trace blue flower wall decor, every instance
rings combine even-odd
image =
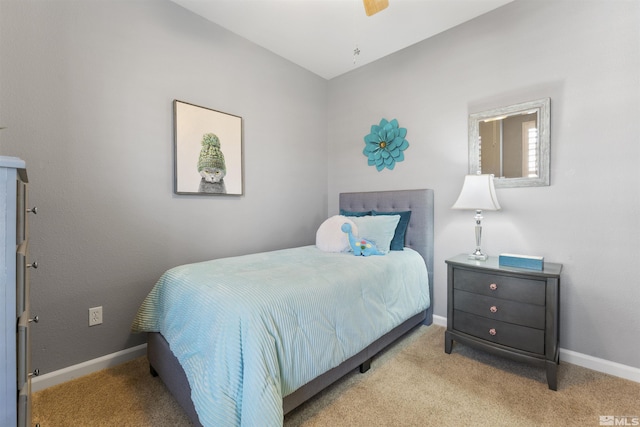
[[[387,168],[393,170],[396,163],[404,160],[404,156],[403,151],[409,147],[409,143],[405,138],[407,131],[405,128],[399,128],[398,121],[394,118],[390,123],[386,119],[382,119],[379,125],[372,125],[370,134],[364,136],[365,146],[363,154],[368,157],[368,165],[373,166],[375,165],[378,171]]]

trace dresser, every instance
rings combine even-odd
[[[559,301],[561,264],[544,263],[544,270],[540,271],[499,266],[498,257],[490,257],[485,261],[470,260],[465,254],[447,260],[448,293],[447,328],[445,335],[445,352],[451,354],[453,341],[476,347],[495,354],[545,367],[548,387],[557,391],[557,367],[559,363]]]
[[[37,208],[27,209],[27,175],[24,161],[17,158],[0,156],[0,228],[3,238],[3,245],[0,245],[0,259],[2,259],[0,299],[2,314],[0,320],[0,368],[2,372],[0,379],[0,426],[31,426],[31,376],[37,375],[38,370],[32,370],[30,346],[30,325],[38,320],[37,316],[30,317],[29,280],[29,270],[37,267],[37,263],[30,263],[28,255],[28,215],[37,213]]]

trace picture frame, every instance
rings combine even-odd
[[[241,196],[244,192],[242,117],[181,101],[173,100],[174,116],[174,193],[182,195],[220,195]]]

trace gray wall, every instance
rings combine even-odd
[[[473,212],[450,210],[459,193],[467,166],[467,119],[468,113],[546,97],[551,97],[551,187],[501,189],[496,190],[503,211],[484,213],[483,248],[491,255],[507,252],[541,255],[548,261],[564,263],[561,291],[561,348],[640,368],[640,317],[638,313],[640,290],[637,267],[640,256],[640,142],[640,1],[517,1],[361,69],[329,81],[329,212],[337,212],[336,195],[342,191],[377,190],[430,187],[435,189],[435,268],[435,315],[446,316],[446,258],[474,249]],[[363,139],[371,126],[382,118],[397,118],[410,143],[403,162],[392,171],[377,172],[362,155]]]
[[[131,336],[128,329],[139,304],[164,270],[179,264],[238,254],[314,243],[316,228],[326,216],[327,149],[326,144],[327,81],[167,1],[136,1],[116,2],[0,0],[0,125],[9,127],[0,133],[0,154],[22,157],[27,163],[31,185],[30,201],[41,210],[31,223],[31,253],[41,267],[32,273],[32,309],[42,320],[33,329],[33,363],[44,374],[145,342],[144,335]],[[173,194],[173,98],[244,117],[245,197],[178,196]],[[88,328],[88,307],[104,306],[104,325]]]

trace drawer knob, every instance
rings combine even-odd
[[[489,331],[489,334],[493,336],[494,336],[498,333],[497,332],[495,328],[491,328]]]
[[[489,289],[493,291],[497,290],[498,286],[496,285],[498,284],[492,283],[489,285]]]
[[[38,264],[37,261],[30,264],[27,264],[26,267],[28,268],[32,268],[36,269],[38,268]]]
[[[492,313],[496,313],[498,310],[496,306],[495,305],[490,307],[490,312]]]
[[[37,207],[35,206],[32,208],[28,208],[27,211],[29,213],[37,214]]]

